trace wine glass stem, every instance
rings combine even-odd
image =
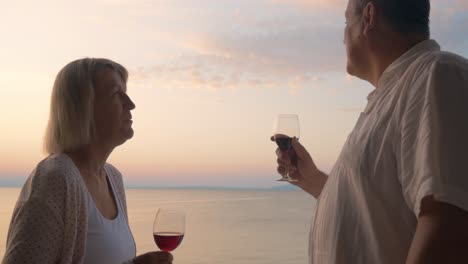
[[[289,167],[291,166],[287,165],[286,166],[286,174],[285,179],[286,177],[287,181],[292,182],[297,182],[297,179],[295,179],[291,177]]]

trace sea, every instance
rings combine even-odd
[[[158,250],[153,239],[152,232],[155,213],[160,208],[183,210],[186,214],[186,227],[184,239],[180,246],[172,253],[174,257],[174,263],[187,264],[269,264],[277,263],[292,264],[306,264],[308,251],[308,237],[315,207],[315,198],[299,190],[239,190],[185,189],[126,189],[130,226],[137,245],[137,254]],[[5,251],[6,238],[13,208],[21,188],[0,188],[0,259],[2,259]]]

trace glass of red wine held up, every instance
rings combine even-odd
[[[300,134],[299,124],[299,120],[298,115],[292,114],[279,114],[274,123],[274,128],[273,132],[274,136],[274,140],[278,146],[281,151],[289,153],[288,154],[292,164],[296,164],[297,160],[297,157],[292,146],[292,140],[294,137],[299,138]],[[291,178],[289,171],[289,166],[287,166],[285,174],[277,181],[283,181],[294,182],[298,180]]]
[[[184,237],[185,231],[185,213],[181,211],[164,209],[159,209],[156,214],[153,227],[153,237],[156,244],[160,250],[169,252],[175,250],[181,243]]]

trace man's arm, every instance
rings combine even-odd
[[[321,171],[317,170],[310,176],[306,176],[310,179],[307,182],[303,181],[293,182],[291,183],[296,185],[317,199],[318,199],[329,176]]]
[[[468,212],[452,205],[434,200],[432,196],[428,196],[422,200],[421,207],[416,230],[409,252],[407,259],[406,264],[435,264],[468,263]]]

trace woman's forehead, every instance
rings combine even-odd
[[[95,85],[98,90],[102,90],[104,92],[105,90],[118,89],[116,88],[122,89],[126,92],[126,85],[121,75],[116,71],[112,69],[104,69],[97,71],[95,78]]]

